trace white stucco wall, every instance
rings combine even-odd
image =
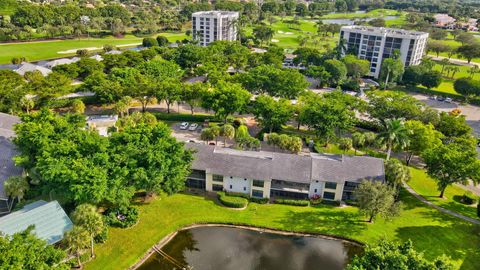
[[[317,182],[315,181],[310,184],[309,195],[310,198],[316,195],[322,196],[324,187],[324,182],[320,181]],[[316,189],[316,193],[315,191]]]
[[[224,176],[224,189],[229,192],[236,192],[241,193],[250,194],[251,180],[246,178],[237,177],[231,176]]]

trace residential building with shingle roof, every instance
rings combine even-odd
[[[63,239],[64,233],[70,230],[74,225],[63,209],[57,201],[48,202],[41,200],[25,205],[22,209],[0,218],[0,232],[9,235],[24,231],[30,226],[34,226],[33,233],[39,238],[46,241],[49,244],[54,244]]]
[[[9,212],[11,207],[11,203],[8,196],[5,192],[4,185],[4,181],[10,177],[13,176],[21,175],[23,171],[21,167],[15,166],[13,159],[14,156],[18,154],[15,148],[15,146],[11,140],[15,135],[13,128],[15,124],[20,123],[20,118],[18,117],[2,113],[0,113],[0,214]]]
[[[221,191],[246,193],[251,196],[269,198],[273,196],[303,199],[317,195],[327,200],[348,200],[352,198],[354,188],[364,180],[384,181],[385,177],[383,160],[377,158],[356,156],[321,154],[299,155],[275,152],[257,151],[244,151],[195,143],[187,143],[186,147],[195,151],[194,160],[192,164],[192,172],[187,181],[187,186],[201,188],[210,191]]]

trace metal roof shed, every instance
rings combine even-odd
[[[57,201],[48,202],[40,200],[24,206],[22,209],[0,218],[0,231],[7,235],[11,235],[26,230],[29,226],[34,225],[34,229],[32,232],[41,239],[45,240],[49,244],[54,244],[63,239],[63,235],[73,227],[73,224],[63,209]]]

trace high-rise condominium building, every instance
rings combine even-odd
[[[200,45],[205,46],[214,41],[219,40],[223,40],[232,41],[236,40],[237,36],[237,28],[235,23],[239,17],[239,12],[223,11],[202,11],[200,12],[196,12],[192,14],[192,31],[193,39],[198,40]]]
[[[395,49],[400,51],[400,58],[405,66],[416,65],[420,64],[423,57],[429,34],[424,32],[412,31],[380,27],[360,26],[358,25],[342,26],[340,33],[340,40],[344,39],[347,51],[351,51],[361,59],[367,59],[370,63],[370,76],[378,78],[380,74],[381,66],[383,59],[391,57]]]

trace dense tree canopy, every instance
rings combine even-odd
[[[50,245],[49,245],[43,240],[38,239],[32,232],[33,227],[30,228],[22,232],[17,233],[12,236],[4,236],[0,237],[0,266],[5,269],[45,270],[64,270],[71,269],[62,261],[65,257],[65,252]]]

